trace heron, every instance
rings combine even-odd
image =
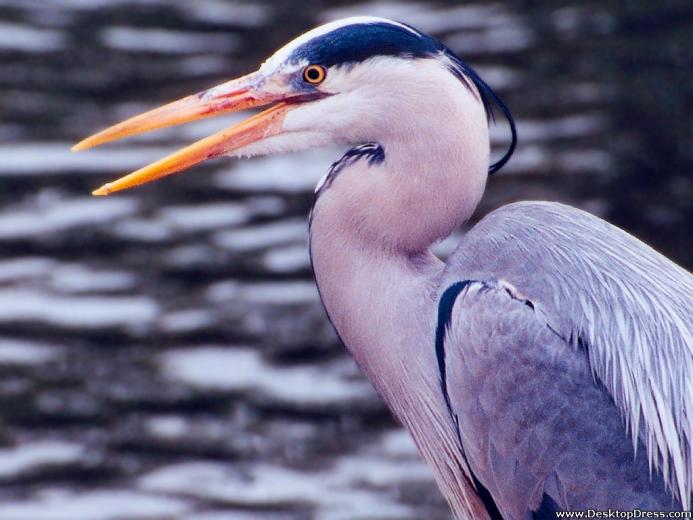
[[[693,278],[687,271],[626,232],[584,211],[555,202],[516,202],[493,211],[467,232],[446,262],[433,255],[431,247],[470,219],[483,195],[488,177],[508,161],[518,140],[510,110],[478,73],[438,40],[406,24],[378,17],[353,17],[322,25],[301,35],[277,51],[254,72],[133,117],[79,142],[76,151],[140,133],[228,112],[265,106],[265,110],[92,192],[102,196],[178,172],[215,156],[249,157],[337,144],[349,147],[318,185],[309,221],[309,245],[313,271],[322,303],[339,337],[395,417],[409,431],[456,518],[517,520],[555,518],[556,512],[592,509],[669,511],[690,509],[693,483]],[[512,136],[510,148],[492,165],[488,131],[495,107],[507,118]]]

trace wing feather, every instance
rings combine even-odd
[[[588,213],[556,203],[528,202],[508,205],[490,214],[469,232],[449,261],[443,286],[464,279],[506,283],[535,304],[537,313],[551,329],[575,349],[580,348],[579,341],[584,342],[593,378],[604,386],[614,401],[632,435],[633,449],[637,452],[641,440],[651,469],[661,475],[685,508],[690,508],[693,483],[693,302],[693,277],[686,271],[627,233]]]
[[[634,458],[621,417],[612,397],[604,386],[594,381],[585,344],[577,349],[553,331],[535,309],[535,304],[498,282],[466,281],[452,286],[457,297],[451,312],[443,342],[442,384],[471,471],[488,492],[506,520],[523,519],[535,513],[541,517],[546,513],[547,504],[566,510],[639,508],[650,510],[681,509],[665,486],[665,475],[651,478],[646,457]]]

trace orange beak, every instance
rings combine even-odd
[[[292,108],[291,104],[282,101],[287,96],[262,92],[257,86],[263,81],[256,72],[179,100],[131,118],[95,134],[76,144],[71,150],[79,151],[129,136],[205,118],[224,113],[252,108],[279,101],[276,105],[230,128],[225,129],[192,144],[158,161],[94,190],[93,195],[106,195],[152,181],[182,170],[205,160],[229,153],[257,141],[280,133],[285,115]]]

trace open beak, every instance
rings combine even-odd
[[[232,127],[220,131],[188,146],[158,161],[94,190],[93,195],[105,195],[149,182],[185,169],[205,160],[226,154],[257,141],[280,133],[285,115],[292,107],[284,95],[267,93],[259,88],[263,81],[258,73],[254,73],[179,100],[131,118],[95,134],[76,144],[71,150],[79,151],[129,136],[184,123],[228,112],[244,110],[277,102],[274,106]]]

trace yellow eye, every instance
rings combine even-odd
[[[303,71],[303,77],[305,81],[311,84],[317,85],[323,82],[326,76],[326,70],[323,66],[317,65],[308,65]]]

